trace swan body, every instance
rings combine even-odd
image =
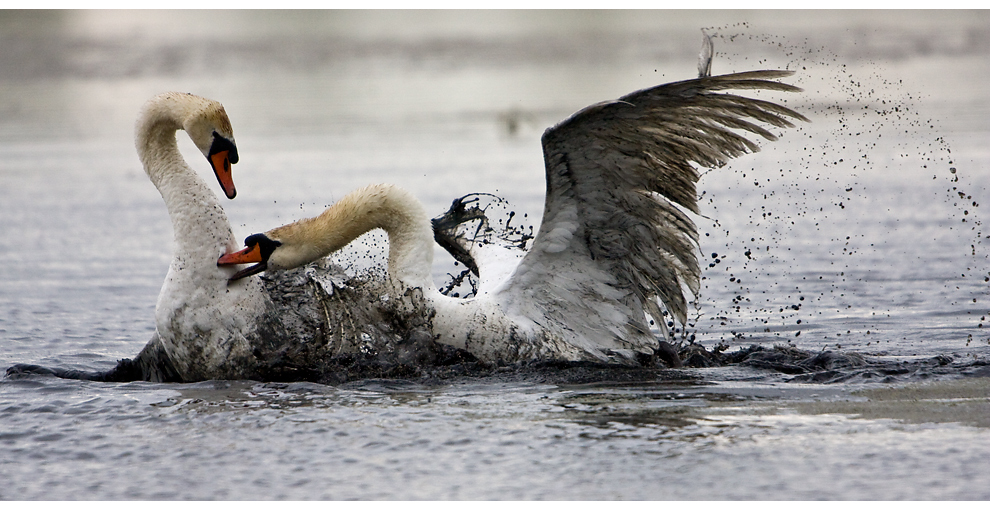
[[[136,123],[136,148],[147,175],[159,191],[167,207],[174,231],[174,254],[155,308],[156,338],[151,342],[161,348],[183,381],[241,376],[242,368],[251,366],[251,338],[259,335],[253,318],[262,316],[268,307],[262,285],[257,281],[246,281],[236,286],[228,286],[229,271],[212,264],[216,255],[236,246],[228,220],[215,195],[201,178],[185,162],[177,147],[176,132],[183,129],[210,162],[226,195],[231,199],[237,194],[230,175],[230,164],[238,161],[231,125],[222,104],[190,94],[165,93],[148,100]]]
[[[368,230],[385,229],[389,243],[387,284],[396,296],[418,289],[423,295],[420,312],[436,342],[465,351],[486,362],[509,363],[541,360],[588,361],[634,365],[654,361],[659,343],[645,316],[651,316],[667,338],[664,309],[684,325],[687,311],[683,287],[698,295],[700,271],[697,259],[698,232],[685,210],[698,214],[696,185],[699,175],[695,166],[717,166],[759,147],[738,132],[748,132],[772,141],[776,137],[757,123],[780,127],[792,127],[788,118],[807,120],[798,113],[774,103],[718,92],[729,89],[801,90],[773,79],[791,75],[784,71],[756,71],[676,82],[632,93],[620,99],[587,107],[543,134],[547,192],[542,224],[530,250],[509,270],[478,267],[483,283],[476,296],[467,300],[448,297],[438,291],[431,277],[433,231],[422,206],[410,193],[389,184],[372,185],[350,193],[320,215],[247,237],[244,250],[222,256],[217,265],[259,263],[234,274],[232,283],[262,271],[294,268],[334,253]],[[490,253],[476,252],[482,264]]]

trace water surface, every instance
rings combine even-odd
[[[990,75],[990,24],[985,12],[675,12],[216,13],[200,12],[3,12],[0,18],[0,302],[0,366],[30,363],[95,371],[137,354],[152,334],[154,304],[171,257],[171,229],[163,202],[140,168],[133,146],[133,122],[143,101],[164,90],[189,91],[222,101],[233,123],[241,161],[234,169],[239,195],[224,206],[239,236],[317,213],[350,190],[379,180],[409,188],[437,215],[456,197],[472,192],[499,193],[537,226],[543,202],[542,130],[580,108],[648,86],[695,76],[701,26],[716,34],[715,73],[767,68],[793,69],[802,95],[761,95],[797,109],[813,120],[701,179],[703,293],[682,338],[732,350],[756,344],[860,355],[894,372],[861,367],[840,370],[831,384],[799,382],[794,375],[749,366],[668,372],[654,381],[569,383],[528,373],[436,381],[361,381],[339,386],[237,382],[104,384],[39,377],[0,379],[0,499],[988,499],[990,489],[988,239],[982,220],[990,181],[989,104],[982,85]],[[357,268],[384,264],[381,235],[340,259]],[[208,167],[185,137],[179,136],[188,161],[205,173]],[[437,281],[453,267],[438,252]]]

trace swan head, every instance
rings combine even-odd
[[[273,255],[279,247],[283,245],[280,241],[271,239],[263,233],[249,235],[244,242],[245,248],[237,252],[225,254],[217,260],[217,266],[224,266],[257,263],[239,271],[227,280],[231,282],[259,273],[268,269]],[[272,269],[281,269],[295,267],[280,265],[277,257]]]
[[[175,146],[175,130],[183,129],[209,162],[226,196],[232,200],[236,193],[231,174],[231,165],[238,162],[238,154],[230,121],[221,103],[188,93],[176,92],[166,92],[151,98],[144,106],[136,124],[136,144],[138,152],[147,169],[148,165],[146,158],[155,159],[159,154],[151,148],[158,147],[162,144]]]
[[[254,265],[239,271],[229,278],[230,282],[268,270],[285,270],[295,268],[320,259],[344,246],[352,239],[367,229],[359,229],[350,232],[333,228],[332,218],[329,226],[322,223],[329,216],[326,212],[320,217],[305,219],[261,233],[252,234],[243,241],[245,246],[241,251],[225,254],[217,260],[217,266],[226,266],[255,263]],[[332,207],[328,212],[335,213]]]
[[[217,266],[256,263],[256,265],[238,272],[228,280],[235,280],[267,270],[283,270],[295,268],[323,258],[338,251],[366,232],[379,228],[385,230],[389,238],[389,274],[404,282],[413,282],[417,285],[428,279],[433,255],[433,229],[420,203],[409,193],[393,185],[377,184],[356,190],[329,207],[317,217],[303,219],[268,231],[262,234],[254,234],[245,239],[245,248],[238,252],[226,254],[218,259]]]
[[[236,190],[232,178],[231,165],[237,163],[239,159],[231,125],[222,105],[211,101],[209,106],[198,115],[193,116],[185,122],[183,128],[210,163],[221,187],[228,199],[233,199],[236,195]]]
[[[243,264],[255,264],[239,271],[229,278],[229,283],[267,270],[285,270],[295,268],[320,259],[335,249],[326,249],[319,239],[319,229],[314,229],[312,218],[267,231],[250,235],[244,241],[245,248],[237,252],[225,254],[218,259],[217,266],[227,266]]]

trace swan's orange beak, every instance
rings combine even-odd
[[[246,247],[240,251],[222,255],[217,262],[217,266],[253,263],[259,263],[239,271],[229,278],[228,283],[264,271],[268,268],[268,259],[277,248],[283,244],[279,241],[271,239],[263,233],[259,233],[248,236],[244,243]]]
[[[233,199],[236,195],[236,189],[232,178],[231,163],[228,150],[223,150],[212,154],[209,157],[210,162],[221,186],[228,199]]]
[[[238,264],[257,263],[263,261],[259,244],[254,244],[237,252],[225,254],[218,259],[217,266]]]
[[[239,271],[227,280],[230,282],[252,275],[259,273],[267,269],[267,262],[265,261],[259,244],[253,244],[237,252],[225,254],[218,259],[217,265],[221,266],[241,264],[259,263]]]

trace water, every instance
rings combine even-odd
[[[0,308],[0,366],[29,363],[94,371],[136,354],[152,335],[154,303],[171,256],[171,227],[162,201],[141,170],[131,141],[135,114],[146,99],[167,89],[192,92],[223,101],[233,123],[241,161],[234,169],[239,198],[224,205],[240,236],[317,213],[350,190],[374,181],[392,181],[413,191],[437,215],[457,196],[480,191],[501,194],[538,226],[544,183],[539,134],[582,106],[695,73],[701,26],[717,34],[714,73],[784,67],[807,92],[791,97],[765,96],[802,112],[814,121],[702,178],[702,254],[707,265],[701,298],[685,333],[711,349],[722,342],[732,350],[754,344],[862,354],[883,367],[905,366],[903,373],[841,369],[839,384],[795,383],[791,375],[746,366],[672,372],[656,381],[567,383],[528,374],[422,382],[365,381],[339,385],[209,382],[187,385],[90,383],[42,377],[0,379],[0,499],[987,499],[990,495],[990,370],[987,234],[982,222],[990,184],[989,105],[981,84],[990,74],[988,16],[985,12],[790,12],[647,12],[235,13],[3,12],[0,18]],[[383,264],[380,236],[347,257],[357,266]],[[205,173],[208,168],[187,138],[179,136],[188,161]],[[437,278],[454,269],[438,253]]]

